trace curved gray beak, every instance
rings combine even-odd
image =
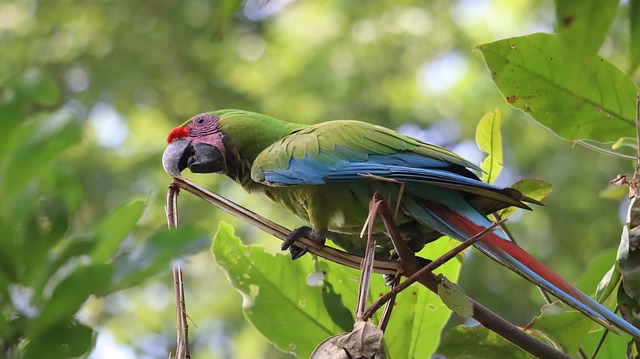
[[[163,154],[162,161],[165,171],[171,176],[178,176],[187,166],[194,173],[213,173],[224,172],[225,168],[225,162],[222,153],[216,148],[207,144],[201,143],[192,144],[187,140],[181,138],[170,143],[165,150]]]

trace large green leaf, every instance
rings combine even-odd
[[[292,262],[288,255],[275,255],[267,253],[260,247],[243,245],[228,225],[222,222],[216,235],[212,249],[217,262],[224,268],[232,285],[243,294],[243,309],[246,317],[264,336],[282,350],[295,353],[298,357],[308,357],[317,344],[332,335],[352,330],[345,325],[354,325],[350,313],[355,308],[359,271],[324,261],[319,262],[324,276],[324,283],[320,286],[307,285],[307,278],[318,270],[308,256]],[[417,284],[398,294],[391,319],[385,333],[388,358],[429,357],[435,349],[442,329],[450,317],[450,312],[437,295]],[[370,302],[388,290],[380,275],[373,275]],[[461,263],[456,258],[439,269],[451,279],[456,279]],[[453,241],[441,240],[429,245],[429,254],[442,253],[454,245]],[[304,327],[305,331],[291,331],[292,326]],[[341,313],[343,319],[337,320],[337,313]],[[328,291],[331,293],[331,300],[327,300]]]
[[[439,296],[420,285],[414,284],[398,296],[390,322],[385,333],[385,341],[391,358],[428,358],[434,353],[438,345],[444,327],[451,316],[451,311],[442,301]],[[447,237],[443,237],[438,240],[429,244],[418,254],[431,259],[435,259],[460,243]],[[456,257],[437,269],[434,273],[441,274],[453,282],[457,281],[461,265],[461,257]]]
[[[528,354],[488,329],[481,326],[471,327],[467,327],[461,325],[447,331],[439,345],[437,352],[448,358],[465,359],[493,359],[498,357],[501,359],[527,359],[532,357]]]
[[[587,139],[602,142],[613,142],[622,137],[633,137],[635,133],[635,97],[639,88],[617,68],[605,60],[598,57],[593,68],[588,70],[585,81],[576,81],[567,76],[572,66],[576,66],[573,56],[567,52],[557,35],[546,34],[535,34],[527,36],[507,39],[479,46],[496,85],[510,105],[527,113],[561,137],[570,140]]]
[[[604,41],[608,30],[615,17],[619,4],[619,0],[556,0],[557,29],[567,54],[571,55],[572,60],[578,63],[570,68],[569,78],[577,82],[581,82],[586,74],[584,70],[592,67],[599,49]]]
[[[590,329],[594,326],[594,322],[583,314],[570,308],[561,302],[554,302],[543,307],[541,315],[535,318],[531,324],[527,326],[528,330],[535,334],[539,334],[541,338],[544,338],[551,341],[557,349],[572,356],[576,355]]]
[[[329,336],[344,331],[332,321],[330,313],[323,303],[323,287],[306,283],[307,276],[316,271],[309,255],[292,262],[287,255],[275,255],[267,253],[259,246],[244,246],[239,239],[233,235],[233,228],[225,223],[221,223],[214,239],[212,251],[217,262],[226,272],[233,286],[240,291],[243,297],[243,311],[248,320],[270,341],[283,351],[295,353],[299,357],[309,357],[316,345]],[[297,331],[293,328],[305,328]]]

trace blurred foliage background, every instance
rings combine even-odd
[[[587,265],[603,255],[613,260],[621,228],[620,215],[627,202],[605,190],[608,181],[620,173],[631,172],[630,163],[591,151],[559,139],[523,114],[509,108],[493,84],[476,45],[507,37],[554,30],[554,7],[551,1],[498,0],[484,1],[340,1],[282,0],[241,2],[237,0],[51,1],[19,0],[0,3],[0,119],[26,125],[45,118],[38,127],[46,133],[56,115],[72,116],[81,129],[77,143],[56,160],[42,156],[47,169],[36,178],[43,188],[52,188],[64,201],[48,203],[53,214],[67,208],[73,213],[66,231],[80,233],[92,228],[119,205],[137,197],[150,201],[132,236],[139,239],[166,225],[164,192],[169,181],[159,162],[169,130],[196,113],[226,108],[237,108],[265,113],[284,120],[311,123],[335,119],[357,119],[383,125],[449,148],[478,163],[482,158],[473,140],[475,128],[482,115],[499,107],[505,115],[503,130],[506,164],[497,184],[508,185],[522,177],[542,178],[552,183],[554,191],[545,201],[546,206],[513,218],[508,225],[523,247],[569,280],[578,283]],[[165,358],[175,343],[173,288],[168,264],[166,273],[129,289],[85,302],[79,320],[99,331],[91,358]],[[192,356],[199,358],[290,357],[272,348],[241,316],[241,299],[205,250],[184,262],[187,305],[192,324]],[[474,252],[463,266],[460,283],[469,295],[518,325],[525,325],[544,303],[534,286]],[[278,242],[186,194],[180,197],[180,224],[195,223],[213,233],[221,220],[233,223],[241,239],[277,250]],[[221,176],[189,176],[197,182],[291,228],[301,225],[263,198],[246,196],[240,188]],[[624,70],[628,68],[626,7],[624,3],[600,54]],[[7,131],[3,143],[20,141],[15,132]],[[8,166],[6,153],[2,170],[21,171],[20,165]],[[597,274],[602,276],[611,264],[609,260]],[[52,151],[45,146],[30,150]],[[20,151],[19,145],[4,149]]]

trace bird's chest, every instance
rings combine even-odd
[[[265,195],[285,209],[311,224],[314,229],[327,229],[333,232],[352,234],[359,234],[368,215],[369,205],[374,190],[382,190],[377,188],[372,188],[365,182],[343,182],[318,185],[307,185],[291,187],[265,188]]]

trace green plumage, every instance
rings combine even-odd
[[[264,115],[234,110],[213,112],[219,116],[219,126],[224,134],[229,168],[227,174],[239,183],[249,192],[262,193],[282,207],[311,224],[314,229],[329,231],[328,237],[347,250],[361,252],[365,245],[358,235],[368,214],[368,203],[373,193],[378,192],[387,198],[393,207],[402,196],[402,185],[398,181],[367,177],[365,172],[355,180],[331,181],[321,184],[306,184],[307,177],[295,183],[267,180],[264,173],[278,173],[288,170],[295,163],[303,163],[307,172],[312,173],[325,171],[349,163],[368,163],[372,155],[413,155],[437,160],[468,177],[475,177],[466,168],[478,169],[475,165],[446,149],[419,141],[386,128],[356,121],[333,121],[309,126],[284,122]],[[433,190],[434,184],[414,184],[405,190],[416,195],[431,199],[461,190],[467,193],[468,199],[485,214],[512,205],[527,208],[521,201],[522,197],[518,191],[491,189],[452,182],[436,184],[438,191]],[[426,226],[417,224],[412,216],[401,211],[397,219],[400,229],[409,237],[418,237],[419,248],[426,242],[438,238],[441,234]],[[381,225],[377,230],[384,236]]]

